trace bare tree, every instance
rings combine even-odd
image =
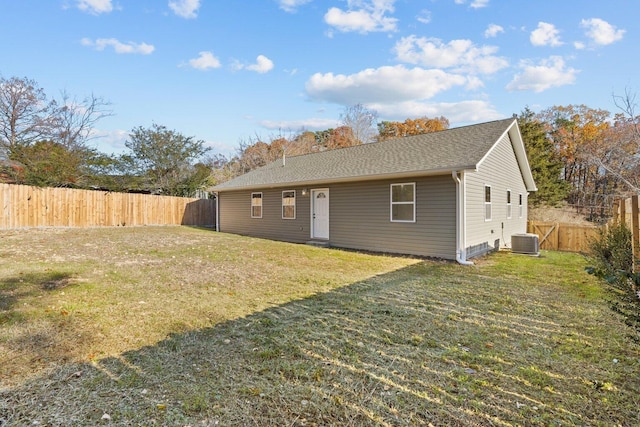
[[[350,107],[346,107],[344,111],[340,116],[340,121],[343,126],[351,127],[354,137],[361,143],[368,143],[374,141],[377,133],[376,126],[377,119],[378,117],[377,112],[368,109],[361,104],[357,104]]]
[[[626,88],[624,95],[613,95],[614,104],[622,113],[616,114],[614,124],[610,129],[604,142],[588,153],[590,159],[599,167],[607,171],[626,187],[628,191],[636,194],[640,192],[640,117],[637,112],[636,94]]]
[[[39,87],[34,80],[14,77],[7,79],[0,77],[0,157],[9,158],[16,149],[26,147],[39,140],[51,137],[55,122],[56,102],[48,101],[43,89]]]
[[[87,142],[96,137],[94,131],[95,126],[98,121],[107,117],[113,116],[113,112],[109,109],[110,103],[102,98],[92,94],[80,101],[75,98],[71,98],[67,92],[63,90],[60,101],[55,111],[55,128],[53,139],[69,149],[74,149],[86,147]]]

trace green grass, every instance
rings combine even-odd
[[[537,258],[500,253],[479,260],[473,268],[442,262],[316,248],[175,227],[161,228],[20,231],[0,233],[0,276],[0,425],[160,425],[520,425],[636,425],[640,423],[640,350],[620,316],[609,309],[607,295],[600,283],[583,271],[585,262],[580,255],[548,252]]]

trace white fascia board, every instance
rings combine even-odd
[[[526,152],[517,121],[515,117],[512,123],[495,142],[478,163],[479,167],[498,145],[505,135],[509,133],[512,148],[514,151],[522,177],[526,187],[527,191],[538,191],[534,181],[526,154]]]

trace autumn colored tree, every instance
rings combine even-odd
[[[427,117],[423,117],[415,119],[407,119],[403,122],[399,122],[383,121],[378,124],[378,141],[383,141],[389,139],[417,135],[449,129],[449,120],[442,116],[440,117],[431,119]]]
[[[611,193],[611,186],[616,182],[598,167],[593,157],[604,140],[610,126],[609,121],[610,113],[605,110],[593,109],[583,105],[570,105],[566,106],[555,106],[545,110],[538,114],[538,118],[545,123],[546,130],[564,164],[563,175],[564,180],[572,186],[568,199],[571,204],[588,205],[599,205],[604,204]]]

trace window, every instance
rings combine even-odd
[[[522,218],[523,216],[523,195],[521,194],[519,194],[519,217]]]
[[[491,221],[492,217],[492,213],[491,194],[491,186],[485,185],[485,221]]]
[[[511,219],[512,215],[512,211],[511,194],[511,190],[507,190],[507,219]]]
[[[289,191],[282,191],[282,219],[295,219],[296,215],[295,190]]]
[[[391,222],[415,222],[415,183],[405,183],[401,184],[391,184]]]
[[[254,218],[262,218],[262,193],[252,193],[251,196],[251,217]]]

